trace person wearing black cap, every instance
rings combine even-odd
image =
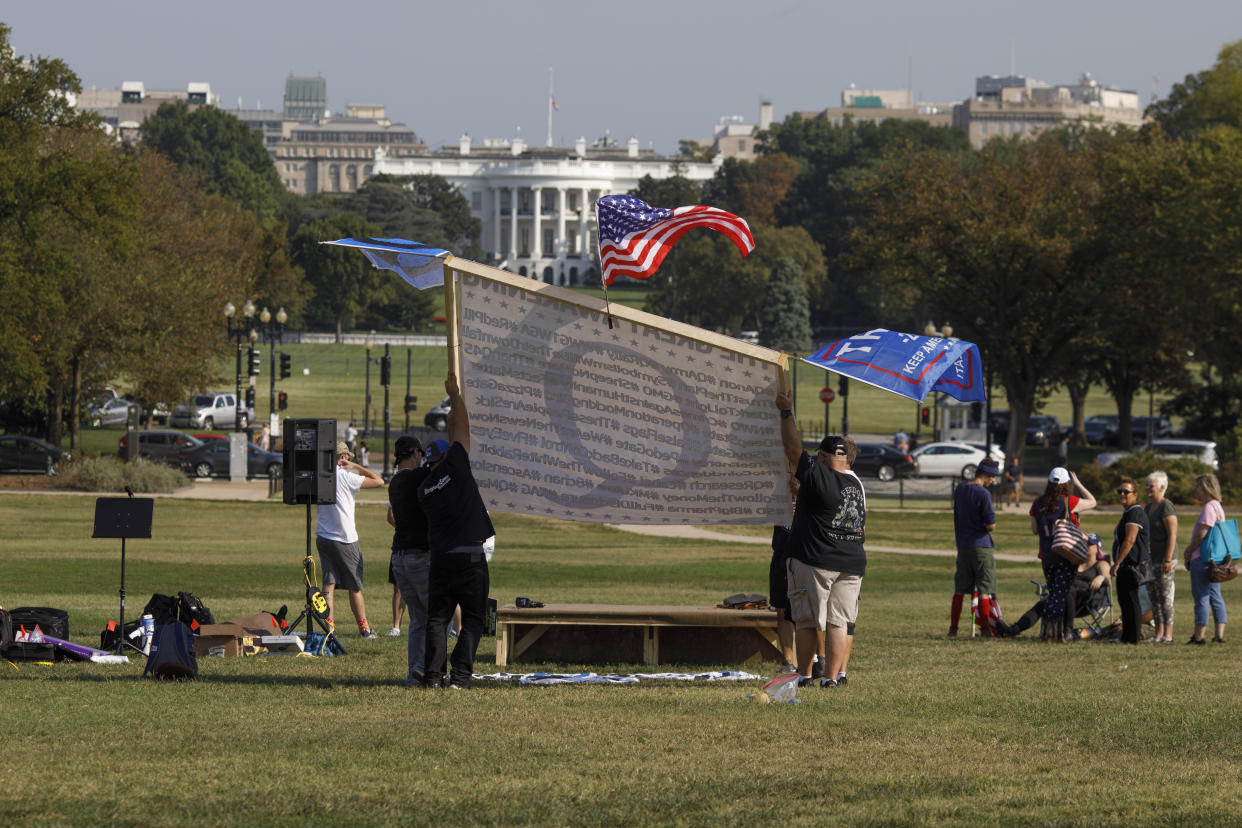
[[[973,482],[959,484],[954,491],[954,526],[957,553],[949,632],[950,637],[956,637],[964,597],[970,595],[977,589],[979,593],[978,617],[987,625],[981,628],[984,635],[993,635],[996,631],[991,613],[996,600],[996,573],[993,540],[990,533],[995,530],[996,522],[990,489],[1000,472],[998,464],[989,458],[977,465]]]
[[[451,405],[448,417],[448,441],[437,439],[425,447],[428,472],[417,488],[418,499],[427,517],[430,558],[430,591],[425,679],[429,687],[440,687],[447,654],[447,629],[456,606],[461,606],[461,625],[451,659],[450,687],[465,688],[471,684],[475,654],[483,629],[490,582],[485,546],[495,533],[469,463],[470,437],[469,417],[456,375],[450,371],[444,384]]]
[[[428,472],[422,467],[423,447],[418,439],[404,434],[396,440],[394,451],[396,470],[389,483],[388,523],[394,527],[390,568],[391,579],[409,613],[407,687],[422,686],[424,679],[429,590],[428,526],[426,516],[418,501],[417,488]]]
[[[795,626],[796,653],[801,685],[812,683],[812,662],[816,653],[817,631],[825,631],[827,664],[821,687],[837,687],[851,648],[848,630],[856,620],[861,582],[865,573],[866,557],[863,546],[866,508],[863,486],[851,468],[858,449],[847,436],[825,436],[814,459],[803,450],[802,442],[792,410],[792,396],[785,390],[776,395],[776,406],[780,411],[781,445],[800,485],[786,549],[789,611]]]
[[[367,621],[363,593],[363,562],[355,518],[355,494],[360,489],[381,487],[385,482],[377,473],[352,461],[353,453],[343,441],[337,441],[336,448],[335,503],[317,506],[316,548],[319,553],[323,572],[323,590],[328,609],[328,622],[330,627],[335,627],[334,594],[338,585],[348,590],[350,606],[358,624],[361,638],[378,638]]]

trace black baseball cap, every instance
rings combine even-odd
[[[844,437],[837,435],[830,435],[823,438],[817,449],[831,454],[837,451],[846,449],[846,443]]]
[[[417,438],[407,435],[403,435],[396,440],[394,448],[394,459],[399,462],[413,455],[421,454],[423,449],[420,442]]]

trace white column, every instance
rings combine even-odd
[[[562,274],[566,268],[566,206],[567,200],[566,187],[557,187],[557,221],[555,245],[555,256],[556,260],[554,282],[561,283],[567,283],[569,277],[566,273],[562,280]]]
[[[501,222],[501,188],[497,186],[491,187],[491,194],[493,201],[492,219],[494,227],[493,234],[494,241],[493,248],[493,252],[497,260],[504,258],[502,245]]]
[[[516,273],[517,243],[518,203],[518,194],[517,187],[510,187],[510,240],[508,257],[510,262],[510,268]]]
[[[541,187],[532,187],[533,219],[531,254],[532,262],[530,275],[535,278],[542,279],[541,270],[541,261],[543,256],[541,230]]]
[[[580,272],[584,274],[589,268],[590,259],[593,254],[588,245],[589,239],[587,227],[588,223],[588,217],[593,207],[588,200],[589,191],[585,187],[580,189],[580,194],[582,209],[579,216],[579,252],[582,262]]]

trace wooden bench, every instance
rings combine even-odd
[[[496,615],[499,634],[495,664],[504,668],[511,661],[577,663],[602,663],[641,662],[648,665],[664,663],[731,664],[782,660],[776,631],[776,614],[768,610],[736,610],[711,607],[629,606],[586,604],[549,604],[540,608],[501,607]]]

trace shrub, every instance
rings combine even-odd
[[[59,475],[62,486],[90,491],[123,492],[128,485],[134,492],[146,493],[157,492],[168,492],[187,486],[189,481],[183,473],[167,465],[140,459],[133,463],[124,462],[115,457],[100,456],[76,459],[60,466]]]
[[[1140,486],[1140,502],[1146,501],[1142,494],[1142,486],[1147,475],[1156,470],[1162,470],[1168,475],[1169,481],[1166,497],[1176,504],[1183,505],[1193,503],[1194,482],[1199,475],[1213,471],[1209,466],[1191,458],[1164,459],[1153,452],[1143,452],[1124,456],[1111,467],[1103,467],[1096,463],[1089,464],[1078,471],[1080,480],[1101,504],[1119,504],[1119,498],[1116,492],[1121,480],[1128,477],[1134,479]],[[1224,491],[1226,500],[1236,499],[1229,488]],[[1225,481],[1222,476],[1221,481],[1224,487]]]

